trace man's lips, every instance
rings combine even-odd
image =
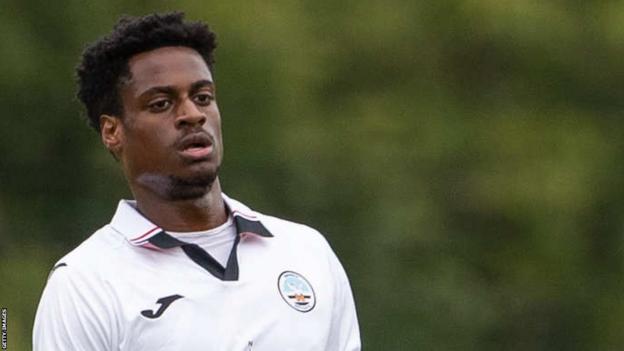
[[[185,158],[194,159],[198,160],[203,159],[210,155],[212,148],[213,147],[191,147],[180,152]]]
[[[179,153],[183,158],[195,161],[205,159],[211,154],[213,147],[214,143],[212,139],[209,134],[205,133],[194,133],[186,136],[180,139],[177,143],[177,148]]]

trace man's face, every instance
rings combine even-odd
[[[215,98],[215,86],[210,70],[202,58],[195,50],[185,47],[164,47],[132,56],[129,62],[130,79],[120,89],[124,114],[121,125],[121,146],[118,154],[131,187],[141,187],[170,200],[181,200],[197,198],[204,195],[216,178],[223,154],[220,117]]]

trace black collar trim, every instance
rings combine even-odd
[[[232,213],[239,236],[243,233],[252,233],[266,238],[273,237],[272,233],[257,219],[246,216],[236,211],[232,211]]]
[[[149,238],[146,243],[149,246],[159,249],[169,249],[180,246],[188,257],[218,279],[226,281],[234,281],[238,280],[239,274],[239,269],[237,255],[237,248],[241,238],[242,234],[251,233],[268,238],[273,236],[259,220],[250,218],[233,210],[232,214],[238,235],[236,237],[228,259],[226,267],[224,267],[202,248],[195,244],[187,243],[174,237],[162,230]]]

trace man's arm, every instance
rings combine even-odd
[[[115,326],[111,317],[112,306],[107,304],[103,287],[95,287],[93,281],[84,277],[69,266],[61,264],[56,266],[48,280],[38,307],[33,330],[33,351],[77,351],[81,350],[98,351],[107,351],[114,350],[111,344],[111,336]]]
[[[332,267],[335,284],[334,309],[332,312],[332,319],[330,335],[326,349],[334,351],[357,351],[361,350],[360,334],[354,300],[350,285],[345,270],[332,250],[330,254],[330,263]]]

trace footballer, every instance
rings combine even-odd
[[[119,163],[134,199],[121,200],[111,220],[56,263],[50,274],[38,307],[33,332],[34,351],[111,351],[200,350],[205,351],[360,350],[360,335],[353,297],[345,271],[323,236],[312,228],[260,213],[223,193],[218,176],[224,153],[214,74],[215,35],[203,22],[187,22],[181,12],[121,18],[110,33],[86,47],[77,69],[79,99],[85,106],[89,123],[98,133],[104,146]]]

